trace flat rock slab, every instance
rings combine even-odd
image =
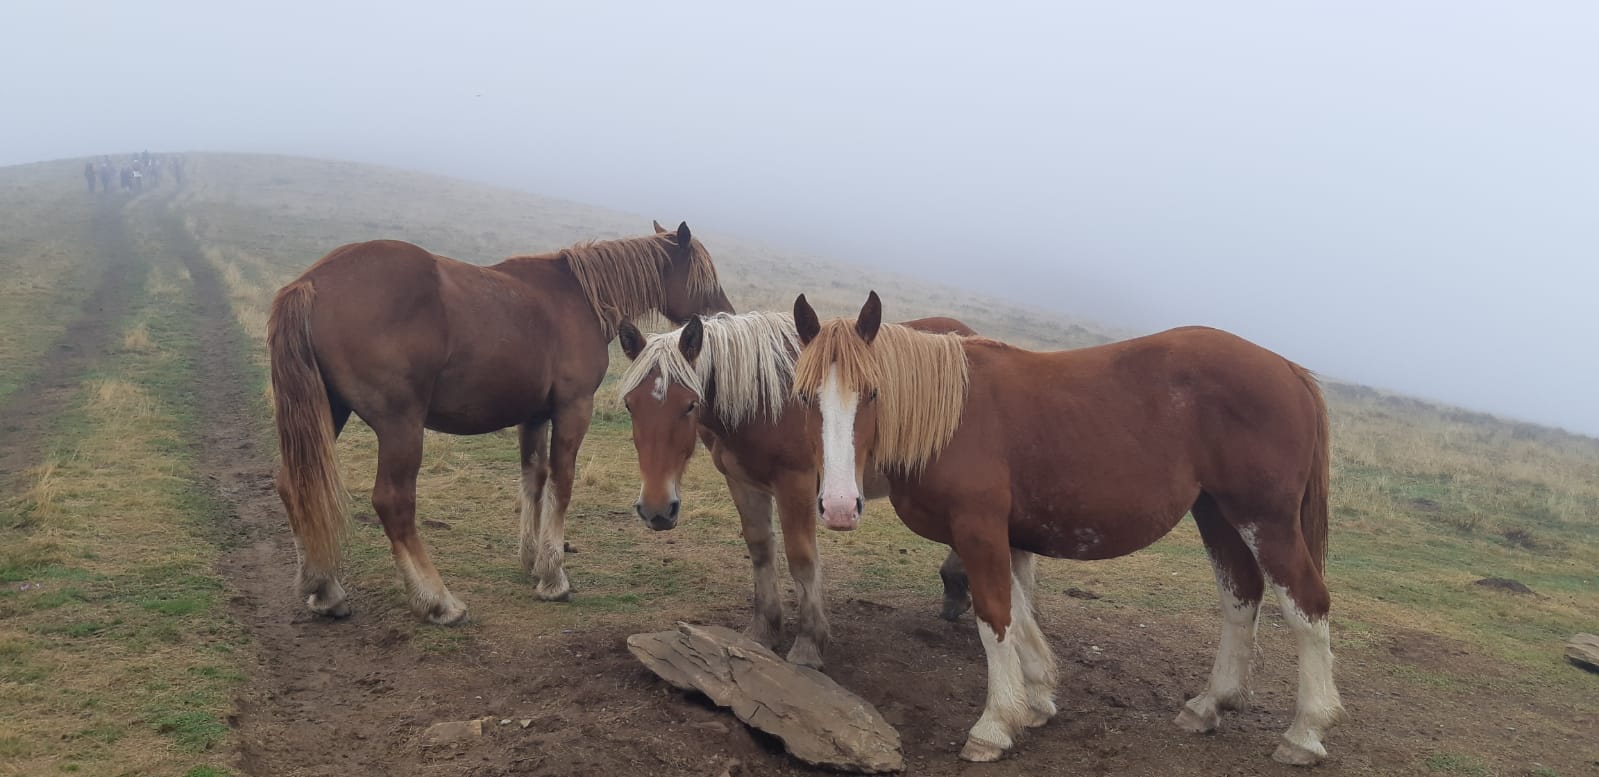
[[[727,628],[679,623],[677,630],[633,635],[627,641],[630,651],[659,677],[680,689],[701,691],[719,706],[728,707],[743,722],[781,739],[789,752],[806,763],[843,770],[870,773],[895,772],[904,768],[899,735],[870,704],[816,670],[788,663],[767,648]]]
[[[1572,636],[1566,647],[1566,656],[1569,661],[1589,671],[1599,672],[1599,636],[1583,633]]]

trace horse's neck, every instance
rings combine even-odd
[[[540,306],[559,305],[573,320],[581,320],[606,342],[615,335],[614,331],[608,332],[600,322],[600,314],[595,311],[585,291],[565,258],[559,253],[541,255],[512,257],[492,267],[535,290],[535,298]],[[608,318],[618,318],[617,313],[610,311],[602,311]]]
[[[512,257],[493,267],[531,286],[542,289],[557,290],[576,295],[587,308],[586,298],[581,285],[566,259],[560,253]]]

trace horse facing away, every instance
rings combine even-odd
[[[407,242],[380,240],[338,247],[277,293],[269,315],[268,340],[282,466],[276,479],[299,550],[298,591],[313,612],[342,618],[349,611],[337,573],[346,518],[333,443],[353,411],[378,437],[378,467],[372,498],[417,616],[439,624],[460,623],[467,610],[446,588],[415,530],[415,490],[425,428],[452,434],[479,434],[519,426],[521,473],[520,555],[523,566],[537,578],[536,597],[545,600],[569,600],[570,586],[563,567],[565,513],[571,496],[575,460],[592,415],[593,395],[604,377],[617,321],[654,310],[677,323],[696,313],[732,311],[709,255],[683,223],[673,234],[656,225],[652,236],[580,244],[549,255],[514,257],[486,268],[435,255]]]
[[[806,345],[796,365],[795,387],[818,420],[810,437],[823,466],[818,505],[829,528],[846,530],[858,525],[862,468],[869,458],[888,475],[891,502],[905,525],[924,537],[951,545],[966,567],[988,665],[988,700],[960,755],[970,761],[998,759],[1023,728],[1045,724],[1055,713],[1056,663],[1032,613],[1025,584],[1013,584],[1013,574],[1032,560],[1016,551],[1073,559],[1106,559],[1131,553],[1160,539],[1191,511],[1212,561],[1224,618],[1219,651],[1207,690],[1186,703],[1175,723],[1192,732],[1214,731],[1221,711],[1244,705],[1260,599],[1269,581],[1299,645],[1297,714],[1273,757],[1286,764],[1311,765],[1325,757],[1322,735],[1343,713],[1333,678],[1328,626],[1329,596],[1322,573],[1327,541],[1329,460],[1327,412],[1318,384],[1308,370],[1234,335],[1208,328],[1184,328],[1103,346],[1051,353],[1031,352],[986,339],[939,336],[881,322],[881,302],[873,292],[857,319],[820,322],[802,294],[794,306],[798,333]]]
[[[816,544],[816,459],[804,435],[805,413],[792,399],[793,369],[801,345],[791,315],[757,312],[692,319],[682,328],[647,338],[630,323],[623,323],[618,341],[633,364],[619,382],[619,393],[631,416],[633,439],[642,478],[641,494],[635,508],[644,523],[657,531],[674,528],[681,510],[680,482],[699,440],[703,440],[717,468],[724,476],[740,518],[754,573],[754,613],[747,635],[774,650],[782,638],[783,619],[772,545],[772,508],[775,501],[783,535],[783,546],[796,590],[799,631],[786,660],[820,669],[829,637]],[[970,606],[966,580],[958,557],[951,551],[940,570],[945,590],[942,616],[953,621]],[[973,334],[962,322],[946,318],[925,318],[904,325],[929,332]],[[876,476],[865,491],[869,499],[887,495],[886,483]]]

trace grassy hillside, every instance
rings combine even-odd
[[[112,357],[102,360],[27,472],[7,473],[8,548],[0,558],[0,700],[39,725],[0,724],[0,760],[16,754],[38,773],[75,759],[114,760],[127,748],[160,767],[183,764],[227,735],[210,724],[226,711],[218,689],[251,671],[247,661],[228,657],[235,638],[204,578],[173,594],[141,586],[153,564],[181,563],[202,568],[216,552],[184,460],[183,369],[184,269],[165,260],[158,229],[144,226],[150,264]],[[1599,441],[1349,386],[1330,386],[1335,456],[1330,583],[1335,598],[1335,638],[1344,661],[1408,687],[1461,699],[1506,692],[1582,699],[1599,685],[1560,660],[1561,642],[1574,631],[1593,631],[1599,593]],[[238,326],[251,337],[255,412],[266,418],[264,328],[271,294],[322,254],[344,242],[390,236],[474,263],[649,230],[651,218],[689,221],[715,257],[730,297],[740,310],[786,309],[801,290],[827,315],[851,314],[870,287],[893,300],[892,318],[950,314],[993,336],[1034,347],[1075,347],[1108,339],[1083,322],[882,273],[865,272],[729,236],[685,213],[629,215],[404,171],[295,157],[191,154],[189,185],[171,200],[130,206],[130,219],[173,219],[189,232],[226,284]],[[648,534],[630,513],[637,486],[626,415],[607,384],[582,454],[568,536],[582,552],[567,559],[578,597],[570,608],[534,604],[515,560],[516,452],[512,435],[459,438],[430,434],[420,484],[419,517],[444,523],[422,530],[447,581],[472,609],[474,624],[454,631],[411,623],[379,528],[359,524],[351,543],[350,586],[413,644],[444,657],[471,646],[503,648],[583,623],[657,627],[675,619],[742,618],[749,584],[737,522],[722,481],[701,455],[685,483],[686,520],[671,536]],[[95,256],[82,237],[95,214],[67,163],[0,170],[0,373],[0,404],[40,366],[82,299]],[[1094,564],[1045,563],[1044,622],[1080,616],[1199,618],[1211,632],[1216,590],[1196,532],[1186,524],[1146,553]],[[859,532],[821,538],[830,596],[932,603],[941,552],[892,521],[885,503]],[[80,725],[64,676],[97,682],[82,656],[109,655],[117,672],[152,672],[133,646],[167,645],[172,665],[214,668],[157,680],[147,699],[92,697],[118,712]],[[1389,645],[1416,634],[1472,646],[1508,669],[1492,673],[1389,661]],[[340,442],[342,464],[359,512],[367,512],[376,441],[354,422]],[[210,636],[163,642],[172,596],[191,603]],[[155,515],[180,528],[171,559],[140,548]],[[1478,763],[1472,741],[1451,741],[1416,765]],[[167,693],[183,693],[210,717],[163,724]],[[1472,584],[1481,577],[1514,577],[1540,594],[1518,597]],[[1104,598],[1081,603],[1060,594],[1067,583],[1094,587]],[[54,599],[24,585],[55,578],[65,576]],[[1183,658],[1208,667],[1212,643]],[[1559,717],[1538,724],[1578,735]],[[613,351],[612,379],[625,359]]]

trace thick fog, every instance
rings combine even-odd
[[[0,71],[0,164],[142,149],[267,151],[385,163],[498,183],[911,273],[1138,330],[1199,322],[1234,330],[1328,375],[1599,434],[1599,351],[1593,343],[1599,264],[1599,7],[1587,2],[1105,3],[749,3],[257,3],[252,11],[214,2],[99,3],[8,2]]]

